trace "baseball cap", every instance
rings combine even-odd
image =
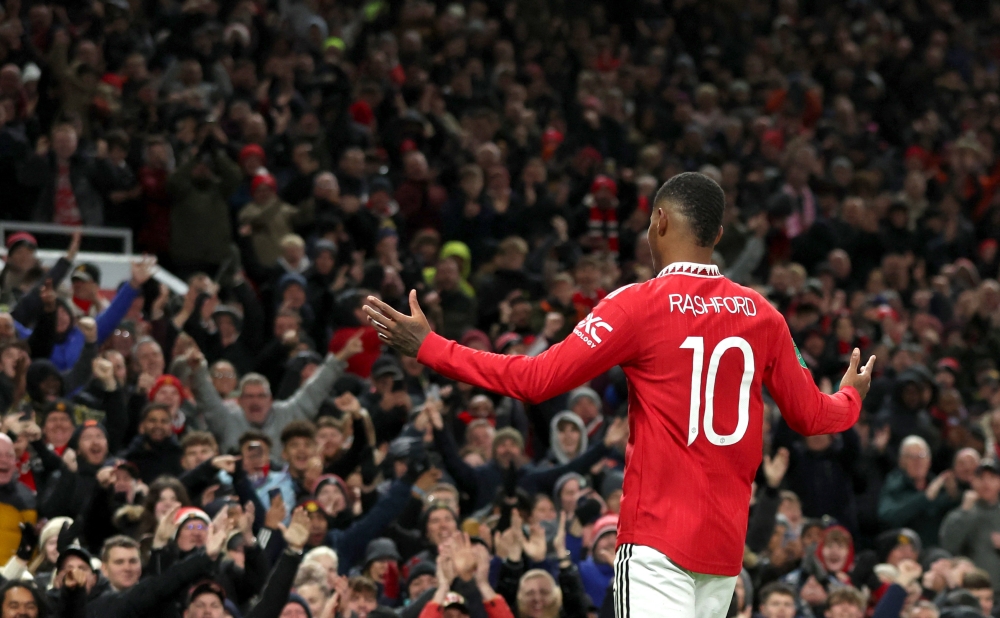
[[[310,514],[315,513],[321,511],[321,507],[319,503],[314,499],[307,499],[302,501],[298,505],[298,507],[304,508],[307,513]]]
[[[599,175],[594,178],[590,188],[590,193],[595,194],[601,190],[604,189],[608,190],[612,196],[617,196],[617,185],[613,179],[605,175]]]
[[[441,606],[442,610],[453,609],[457,609],[468,615],[469,613],[469,609],[463,596],[455,592],[449,592],[445,597]]]
[[[61,569],[66,559],[71,556],[76,556],[85,562],[93,572],[92,558],[91,554],[85,549],[76,545],[65,548],[58,556],[56,566],[57,570]]]
[[[990,472],[997,475],[1000,475],[1000,466],[994,458],[986,458],[981,460],[977,468],[976,473],[978,475],[984,472]]]
[[[256,192],[260,186],[265,185],[269,186],[273,191],[277,191],[277,181],[270,173],[262,173],[254,176],[253,180],[251,182],[251,193],[256,193]]]
[[[394,380],[402,380],[404,376],[403,372],[393,359],[389,357],[381,357],[375,361],[372,367],[371,374],[372,379],[383,377],[388,375],[392,376]]]
[[[225,604],[226,600],[226,594],[222,586],[211,580],[204,580],[194,585],[190,590],[184,607],[189,606],[196,598],[204,594],[213,594],[217,596],[221,603]]]
[[[100,284],[101,276],[101,271],[96,265],[88,263],[82,263],[77,266],[74,269],[71,276],[71,281],[81,281],[92,282]]]
[[[251,143],[244,146],[239,153],[239,162],[243,164],[247,158],[256,157],[262,161],[266,158],[264,149],[260,145]]]

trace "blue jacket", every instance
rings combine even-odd
[[[118,292],[107,309],[95,318],[97,325],[98,335],[97,344],[102,344],[115,330],[131,307],[133,301],[138,296],[140,291],[133,288],[129,283],[121,286]],[[74,324],[67,333],[64,341],[55,345],[50,358],[60,371],[66,371],[72,368],[81,353],[85,343],[85,337],[78,327]]]
[[[351,567],[355,565],[362,556],[369,541],[379,536],[386,527],[399,516],[410,500],[412,485],[402,480],[395,480],[386,493],[382,495],[368,513],[357,519],[345,530],[331,530],[327,534],[324,544],[335,550],[339,559],[339,570],[342,575],[347,575]]]
[[[579,564],[579,570],[584,589],[593,602],[596,607],[600,608],[603,604],[605,595],[609,585],[612,580],[614,573],[613,565],[610,565],[594,562],[592,555]]]

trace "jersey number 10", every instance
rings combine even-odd
[[[704,432],[710,443],[719,446],[730,446],[739,442],[745,435],[749,422],[750,388],[752,384],[755,371],[753,349],[745,339],[738,337],[729,337],[719,342],[711,354],[708,365],[705,393]],[[738,399],[738,420],[733,434],[721,436],[715,432],[713,425],[715,408],[714,402],[717,372],[723,355],[732,348],[742,352],[744,364]],[[687,445],[692,445],[699,433],[699,413],[701,406],[702,378],[705,352],[704,337],[689,337],[681,344],[680,349],[692,349],[693,359],[688,438]]]

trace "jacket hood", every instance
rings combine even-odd
[[[577,426],[581,434],[580,442],[580,446],[575,456],[578,456],[586,451],[588,447],[588,440],[587,431],[582,419],[572,411],[566,410],[555,415],[550,424],[550,430],[551,452],[559,464],[565,464],[569,462],[572,457],[565,453],[556,437],[559,425],[565,422],[570,422]]]
[[[902,403],[902,393],[905,387],[909,385],[914,384],[921,386],[926,384],[931,386],[932,390],[932,402],[936,397],[936,388],[933,377],[918,368],[911,368],[899,374],[894,385],[892,397],[894,403],[897,409],[904,410]],[[924,409],[923,404],[917,409]]]
[[[835,525],[826,529],[822,538],[817,545],[815,553],[817,560],[829,571],[829,567],[825,562],[822,553],[824,547],[828,540],[833,539],[840,541],[845,541],[848,547],[848,551],[843,570],[845,573],[849,572],[853,566],[855,553],[852,535],[844,526]]]
[[[78,313],[78,309],[67,299],[62,297],[58,297],[56,303],[67,312],[70,318],[70,322],[67,330],[61,333],[57,332],[53,333],[57,342],[61,342],[65,341],[69,334],[74,328],[76,324],[76,320]]]
[[[471,273],[471,251],[465,243],[458,241],[449,241],[442,246],[439,256],[442,259],[450,257],[459,257],[462,261],[462,265],[461,274],[463,279],[468,279]]]

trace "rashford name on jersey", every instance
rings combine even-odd
[[[683,314],[690,312],[694,315],[702,315],[708,313],[711,309],[715,314],[726,312],[730,314],[741,314],[751,318],[757,315],[757,309],[753,299],[745,296],[731,296],[721,297],[715,296],[707,298],[698,295],[682,294],[673,293],[668,295],[670,312],[679,312]]]

